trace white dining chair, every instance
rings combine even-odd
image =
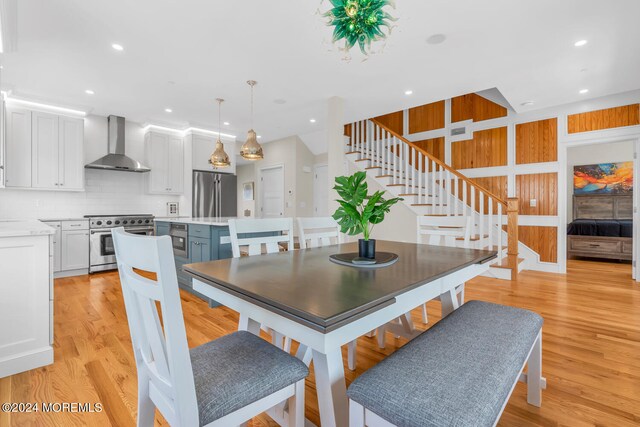
[[[281,250],[280,243],[287,243],[287,250],[293,250],[294,246],[294,230],[292,218],[277,218],[255,219],[230,219],[228,222],[233,258],[240,258],[243,254],[242,248],[247,247],[245,254],[249,256],[276,253]],[[268,325],[261,325],[262,329],[268,332],[272,338],[272,343],[288,352],[291,344],[290,338],[284,336],[276,331],[269,328]],[[240,325],[247,324],[241,319]],[[262,234],[257,237],[256,234]]]
[[[298,236],[301,248],[305,249],[321,247],[336,244],[340,244],[343,240],[339,225],[332,217],[297,217],[298,231]],[[348,343],[348,366],[350,370],[356,370],[357,340],[354,340]]]
[[[417,219],[417,243],[425,243],[430,245],[434,245],[452,247],[471,248],[471,230],[472,220],[471,216],[419,216]],[[464,304],[464,282],[455,288],[460,304]],[[422,317],[423,323],[428,323],[426,304],[422,304]]]
[[[138,426],[153,426],[156,407],[171,426],[225,426],[240,425],[270,408],[288,406],[288,423],[299,427],[304,426],[304,380],[308,374],[308,368],[303,362],[249,332],[239,331],[189,350],[187,340],[170,236],[151,237],[128,234],[122,227],[111,230],[137,369],[138,385]],[[155,274],[155,280],[144,276],[141,271]],[[161,309],[162,322],[157,307],[158,301]]]

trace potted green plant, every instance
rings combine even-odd
[[[359,258],[375,259],[375,240],[370,238],[373,226],[382,222],[392,206],[403,199],[399,198],[383,199],[384,191],[377,191],[371,195],[368,194],[368,185],[366,181],[366,172],[359,171],[350,176],[341,176],[335,178],[336,185],[332,188],[337,192],[341,199],[335,200],[341,205],[332,216],[338,223],[342,232],[354,236],[362,234],[363,238],[359,240]]]

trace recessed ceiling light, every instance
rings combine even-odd
[[[583,39],[583,40],[576,41],[574,44],[575,47],[580,47],[585,45],[589,42],[588,41]]]
[[[407,90],[403,93],[405,93],[405,95],[412,95],[413,93],[413,91],[411,90]]]
[[[94,95],[95,92],[92,90],[88,89],[84,91],[86,92],[85,93],[89,95]]]
[[[589,92],[589,89],[582,89],[578,92],[581,94],[585,94]]]
[[[165,108],[165,112],[170,113],[172,113],[172,109],[170,108]]]
[[[260,135],[258,135],[257,138],[260,139],[263,137]]]
[[[521,106],[532,106],[534,103],[534,101],[526,101],[522,103],[521,102]]]
[[[225,121],[225,122],[222,123],[226,126],[230,125],[230,123]]]
[[[316,123],[316,119],[312,118],[309,120],[311,123]]]
[[[4,68],[3,65],[0,65],[0,69],[3,69]]]
[[[433,45],[435,45],[443,43],[446,39],[446,35],[442,34],[434,34],[427,38],[427,43]]]
[[[113,49],[119,51],[123,51],[124,49],[122,45],[115,43],[114,43],[111,45]]]

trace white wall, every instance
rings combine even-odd
[[[571,222],[573,218],[573,167],[577,165],[587,165],[603,163],[612,163],[633,161],[634,147],[634,140],[616,142],[595,144],[573,147],[568,147],[567,152],[567,223]]]
[[[120,214],[125,213],[153,214],[157,216],[166,216],[166,202],[180,200],[180,196],[146,195],[146,175],[137,173],[105,171],[85,169],[85,192],[70,192],[6,189],[0,189],[0,218],[5,219],[15,218],[20,219],[79,217],[89,214]],[[89,115],[85,119],[85,133],[84,160],[88,163],[107,154],[107,117]],[[126,154],[135,159],[144,160],[144,131],[138,123],[126,122]]]
[[[255,200],[256,196],[255,189],[255,166],[251,164],[249,165],[236,166],[238,197],[237,196],[238,209],[238,217],[244,217],[245,215],[244,210],[250,210],[250,217],[256,217],[256,204]],[[243,183],[254,182],[254,200],[246,201],[243,198]]]

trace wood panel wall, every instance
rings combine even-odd
[[[522,164],[548,162],[553,162],[557,161],[557,118],[550,119],[518,124],[516,126],[516,164]]]
[[[420,106],[409,109],[408,114],[408,133],[411,134],[445,128],[445,100],[440,101]]]
[[[558,173],[553,173],[549,173],[522,175],[516,175],[516,195],[519,199],[519,215],[558,215]],[[537,207],[530,207],[530,199],[536,199],[537,203]]]
[[[487,167],[507,165],[507,127],[502,127],[475,132],[472,140],[457,141],[451,144],[451,163],[453,168],[458,169],[463,169]]]
[[[403,115],[403,110],[398,111],[384,115],[375,117],[373,118],[396,133],[400,135],[404,135],[403,122],[404,122]]]
[[[576,114],[569,115],[567,125],[569,134],[614,128],[627,126],[640,125],[640,104],[630,105]]]
[[[518,228],[520,241],[540,255],[540,260],[544,262],[549,262],[553,263],[557,262],[557,227],[533,226],[519,226]]]
[[[474,93],[451,98],[451,120],[453,123],[466,120],[472,120],[475,122],[507,116],[507,109],[504,107]]]

